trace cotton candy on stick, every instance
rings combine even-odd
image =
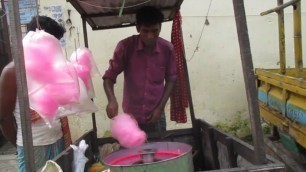
[[[124,146],[122,147],[130,148],[142,145],[146,140],[147,137],[145,133],[139,128],[137,123],[135,119],[133,119],[130,115],[126,114],[120,114],[113,118],[111,122],[111,133],[113,137],[119,141],[120,145]]]
[[[146,140],[146,135],[143,131],[139,131],[139,129],[132,128],[129,130],[126,131],[128,132],[124,132],[120,135],[118,140],[120,144],[121,145],[126,148],[131,148],[142,145]]]

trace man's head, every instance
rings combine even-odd
[[[145,6],[138,10],[136,14],[136,28],[140,35],[140,37],[145,46],[146,46],[150,47],[155,45],[156,40],[158,37],[161,30],[161,24],[164,18],[164,16],[161,11],[157,8],[152,6]]]
[[[39,26],[41,27],[38,29],[41,29],[57,38],[58,39],[60,40],[63,36],[66,31],[64,27],[51,18],[46,16],[38,16]],[[30,23],[27,24],[27,31],[34,31],[38,28],[37,25],[37,18],[35,15],[30,22]]]

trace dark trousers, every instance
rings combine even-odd
[[[157,122],[148,124],[139,124],[140,129],[141,129],[146,133],[158,132],[161,133],[166,131],[166,119],[165,114],[162,114],[160,118]]]

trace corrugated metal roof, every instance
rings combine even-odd
[[[165,17],[164,21],[169,21],[173,19],[176,10],[179,9],[183,1],[184,0],[67,0],[67,2],[70,2],[75,9],[80,13],[81,17],[85,19],[90,26],[91,26],[93,30],[97,30],[115,28],[126,27],[135,25],[135,12],[140,8],[144,6],[155,6],[159,8],[163,13]],[[121,8],[123,13],[120,15]]]

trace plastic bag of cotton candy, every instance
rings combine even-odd
[[[30,105],[32,109],[36,111],[44,120],[51,127],[54,121],[58,117],[75,114],[96,112],[98,109],[94,103],[89,98],[86,88],[86,83],[83,82],[82,75],[76,72],[77,70],[74,64],[66,60],[59,42],[54,36],[42,30],[38,30],[34,31],[30,31],[23,39],[24,56],[27,79],[28,92]],[[81,64],[85,64],[92,68],[95,64],[87,57],[92,54],[88,52],[85,59],[80,57]],[[89,75],[86,79],[88,80]]]
[[[124,114],[120,114],[113,118],[111,122],[111,133],[113,137],[119,141],[120,145],[126,148],[130,148],[142,145],[146,140],[147,138],[146,133],[139,128],[138,125],[137,121],[132,117],[130,115],[126,114],[122,113]]]
[[[97,67],[94,61],[94,59],[91,52],[88,48],[79,48],[73,52],[70,58],[70,60],[72,64],[75,68],[78,75],[82,80],[84,83],[85,84],[88,95],[90,98],[94,98],[95,96],[94,90],[91,78],[92,77],[101,75],[99,72]]]

